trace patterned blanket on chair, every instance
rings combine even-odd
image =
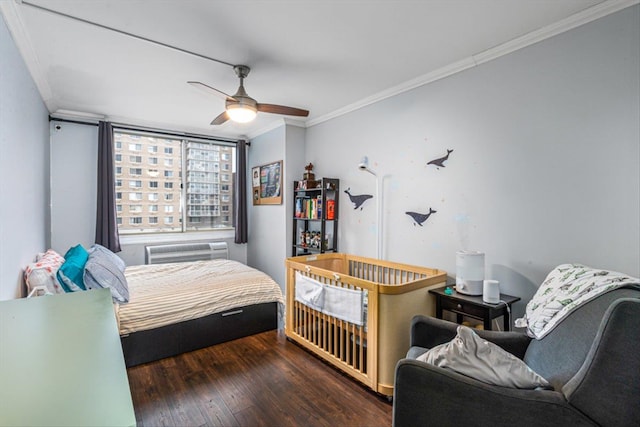
[[[541,339],[547,334],[569,314],[580,306],[601,294],[624,286],[640,284],[640,280],[617,272],[595,269],[578,264],[562,264],[551,271],[532,299],[527,305],[524,317],[516,320],[516,327],[527,327],[527,333],[530,337]]]

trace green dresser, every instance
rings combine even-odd
[[[135,426],[135,416],[110,291],[103,289],[59,295],[4,301],[0,301],[0,426]]]

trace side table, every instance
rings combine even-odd
[[[456,322],[461,325],[463,316],[466,316],[483,321],[485,330],[491,330],[492,320],[503,315],[504,327],[505,331],[510,330],[510,310],[512,304],[520,300],[521,298],[504,294],[500,294],[500,302],[496,304],[492,304],[484,302],[481,296],[473,296],[464,294],[457,292],[451,287],[453,292],[450,296],[444,292],[447,287],[438,288],[428,291],[436,297],[436,317],[442,319],[444,310],[452,312],[456,314]]]

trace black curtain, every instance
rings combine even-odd
[[[115,191],[113,128],[110,122],[99,121],[98,130],[98,149],[97,204],[96,227],[95,243],[99,244],[115,252],[121,251],[118,230],[116,220]]]
[[[248,238],[247,202],[247,186],[246,147],[247,145],[245,140],[238,140],[236,147],[236,176],[234,192],[234,213],[235,235],[235,243],[248,243]]]

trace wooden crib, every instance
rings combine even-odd
[[[435,316],[435,302],[427,290],[446,285],[446,272],[439,270],[338,253],[312,255],[287,258],[286,311],[285,330],[287,337],[325,360],[377,392],[389,397],[393,395],[394,373],[398,360],[404,358],[409,347],[409,330],[412,317],[418,314]],[[351,294],[362,294],[362,319],[336,314],[329,314],[324,308],[336,287],[350,290]],[[300,289],[296,292],[297,282],[307,287],[311,284],[316,303],[312,304],[305,301]],[[326,304],[320,296],[323,292],[328,296]]]

